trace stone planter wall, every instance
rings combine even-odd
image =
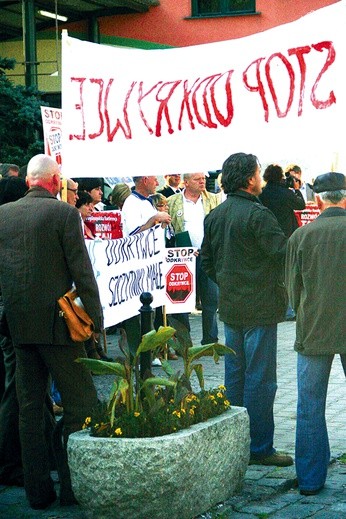
[[[174,434],[153,438],[131,439],[121,438],[117,439],[97,438],[91,437],[88,431],[81,431],[70,435],[68,443],[68,456],[73,488],[77,499],[89,518],[98,519],[190,519],[241,490],[249,459],[249,420],[246,408],[234,407],[222,415]]]

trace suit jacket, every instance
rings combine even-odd
[[[166,185],[161,189],[157,190],[157,192],[161,194],[167,198],[168,198],[171,196],[176,194],[176,191],[171,187]]]
[[[58,298],[71,288],[73,281],[88,314],[93,319],[96,331],[101,331],[103,324],[102,310],[97,285],[83,238],[80,215],[76,208],[58,200],[46,190],[40,187],[31,188],[25,197],[15,202],[6,204],[0,207],[0,279],[6,314],[12,338],[15,344],[74,344],[70,338],[64,318],[59,316]]]

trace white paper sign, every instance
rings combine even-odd
[[[275,160],[279,157],[290,157],[290,161],[297,161],[297,157],[314,158],[324,171],[329,170],[332,159],[344,149],[342,129],[346,113],[344,71],[346,61],[345,0],[308,14],[296,21],[250,36],[229,41],[173,49],[143,50],[111,47],[82,41],[63,35],[62,75],[64,174],[67,178],[77,171],[83,171],[83,176],[93,176],[99,168],[100,159],[111,167],[115,175],[125,171],[127,175],[159,175],[220,169],[224,160],[232,153],[241,151],[256,154],[262,162]]]
[[[44,153],[50,156],[60,165],[62,164],[62,110],[57,108],[47,107],[41,106],[41,113],[43,129],[44,141]]]
[[[164,266],[165,254],[164,231],[159,225],[150,229],[127,238],[121,238],[114,240],[86,240],[86,244],[98,286],[103,310],[105,327],[109,327],[138,314],[141,306],[140,295],[144,292],[150,292],[153,297],[152,308],[165,305],[165,291]]]
[[[195,310],[196,300],[196,257],[194,253],[198,249],[191,247],[185,248],[171,248],[167,249],[165,261],[166,269],[166,313],[169,314],[191,312]]]

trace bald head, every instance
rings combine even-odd
[[[43,154],[38,154],[29,161],[27,168],[27,175],[26,179],[29,187],[36,186],[42,187],[46,189],[56,196],[60,189],[60,172],[58,164],[50,156]]]

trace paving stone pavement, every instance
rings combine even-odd
[[[197,519],[250,519],[254,518],[299,519],[312,517],[316,519],[346,519],[346,455],[344,464],[342,456],[346,450],[345,385],[345,378],[338,355],[333,363],[329,386],[326,412],[332,457],[325,488],[316,496],[305,497],[300,495],[296,485],[295,466],[284,468],[257,466],[249,466],[245,477],[244,486],[240,494],[232,497],[202,515]],[[294,455],[297,392],[296,387],[296,355],[293,349],[295,330],[295,322],[287,322],[279,324],[278,337],[278,389],[275,404],[275,448]],[[9,519],[34,518],[57,519],[86,519],[79,506],[63,507],[54,504],[46,511],[35,511],[28,508],[23,488],[0,486],[0,518]],[[223,360],[216,365],[212,359],[206,358],[203,361],[206,386],[213,387],[223,383]],[[201,336],[201,313],[191,314],[191,333],[194,344],[199,344]],[[95,376],[94,380],[100,397],[107,398],[112,376]],[[117,335],[107,335],[107,343],[109,354],[116,355],[119,351],[117,345]],[[223,327],[220,323],[220,342],[224,342]],[[181,360],[171,362],[175,368],[179,369]],[[153,368],[154,373],[159,372],[161,368]],[[149,519],[160,519],[159,512],[157,516]]]

